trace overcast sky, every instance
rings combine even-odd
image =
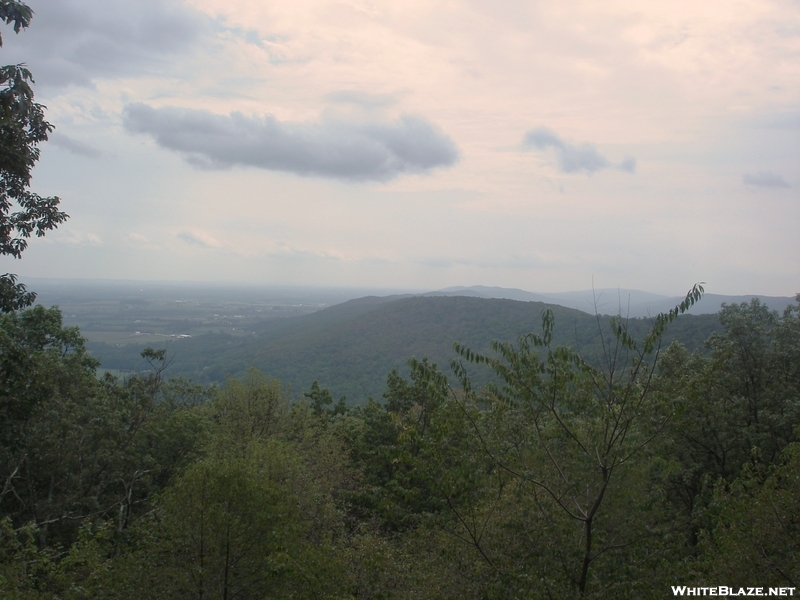
[[[0,64],[26,62],[36,78],[35,93],[56,128],[34,174],[33,191],[60,196],[69,221],[42,239],[34,239],[20,262],[1,258],[0,269],[31,277],[106,278],[421,288],[484,284],[547,292],[618,286],[676,295],[702,280],[712,293],[790,295],[800,292],[800,1],[786,0],[545,2],[308,0],[28,0],[35,13],[30,29],[17,35],[4,26]]]

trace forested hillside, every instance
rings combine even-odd
[[[254,326],[251,335],[244,336],[216,333],[208,333],[165,346],[171,360],[169,373],[186,376],[203,383],[222,383],[227,375],[241,377],[250,367],[277,378],[297,392],[308,389],[314,379],[338,396],[345,395],[353,405],[363,403],[369,397],[379,398],[384,389],[386,373],[395,368],[407,374],[406,362],[410,356],[425,357],[444,367],[454,356],[453,343],[457,341],[482,352],[488,350],[493,339],[512,339],[537,327],[543,310],[550,308],[556,317],[554,343],[571,345],[588,362],[599,366],[603,355],[603,344],[611,344],[613,336],[607,317],[597,317],[577,310],[535,302],[463,297],[388,297],[358,298],[305,316],[267,321]],[[703,350],[705,338],[721,328],[716,315],[682,315],[664,336],[663,345],[678,339],[691,350]],[[94,342],[88,346],[104,368],[134,371],[146,366],[138,355],[140,349],[133,345],[115,347]],[[642,335],[653,320],[633,319],[628,322],[632,332]],[[488,369],[477,369],[476,381],[485,382],[491,377]]]
[[[697,289],[678,308],[634,329],[620,319],[608,324],[612,342],[593,361],[560,340],[575,334],[558,327],[572,313],[536,308],[539,323],[527,321],[529,333],[492,344],[486,353],[466,343],[458,347],[451,367],[436,368],[424,356],[410,362],[408,376],[387,372],[381,400],[350,409],[320,385],[309,386],[300,402],[290,401],[281,382],[252,371],[217,388],[167,377],[165,351],[149,349],[142,354],[151,370],[122,379],[96,376],[97,361],[88,355],[78,330],[62,328],[59,310],[40,307],[0,314],[0,482],[0,596],[12,598],[664,598],[674,585],[794,588],[800,576],[800,445],[800,304],[780,315],[756,302],[726,307],[719,315],[720,330],[707,337],[707,353],[691,352],[678,342],[663,347],[664,334],[682,321],[676,317],[700,297]],[[453,310],[454,304],[441,304],[440,322],[451,312],[468,340],[476,323]],[[422,307],[417,298],[378,305],[407,326],[402,306]],[[478,367],[490,370],[497,384],[482,386],[472,377]],[[482,325],[490,329],[505,321],[494,313]],[[514,311],[526,303],[498,304]],[[376,339],[373,349],[393,339]]]

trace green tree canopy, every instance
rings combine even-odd
[[[31,172],[40,156],[38,144],[47,140],[53,126],[45,120],[44,106],[35,102],[31,85],[34,81],[31,73],[23,64],[0,66],[0,254],[20,258],[32,234],[41,237],[48,231],[54,229],[68,218],[67,214],[59,210],[59,197],[43,197],[30,191]],[[18,283],[15,275],[7,273],[0,277],[0,311],[9,312],[31,305],[36,296],[27,291],[24,285]],[[29,26],[33,11],[23,3],[12,0],[0,2],[0,19],[13,26],[16,33]]]

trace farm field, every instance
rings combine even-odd
[[[57,306],[61,309],[65,326],[78,326],[87,341],[115,345],[145,345],[210,333],[216,333],[239,337],[251,335],[256,325],[273,320],[304,315],[364,294],[364,290],[317,289],[198,285],[174,283],[95,281],[81,281],[33,280],[31,287],[37,291],[37,303],[47,306]]]

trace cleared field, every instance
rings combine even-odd
[[[359,291],[280,289],[210,286],[105,281],[107,282],[39,282],[33,285],[38,295],[37,302],[47,306],[57,305],[61,309],[65,326],[78,326],[88,341],[116,345],[147,345],[179,340],[179,336],[194,336],[209,333],[217,333],[240,337],[251,335],[256,326],[267,321],[308,314],[358,295]]]
[[[180,341],[182,338],[177,335],[145,333],[126,333],[115,331],[87,331],[82,329],[82,335],[90,342],[97,342],[120,346],[132,344],[138,345],[162,344],[168,341]]]

